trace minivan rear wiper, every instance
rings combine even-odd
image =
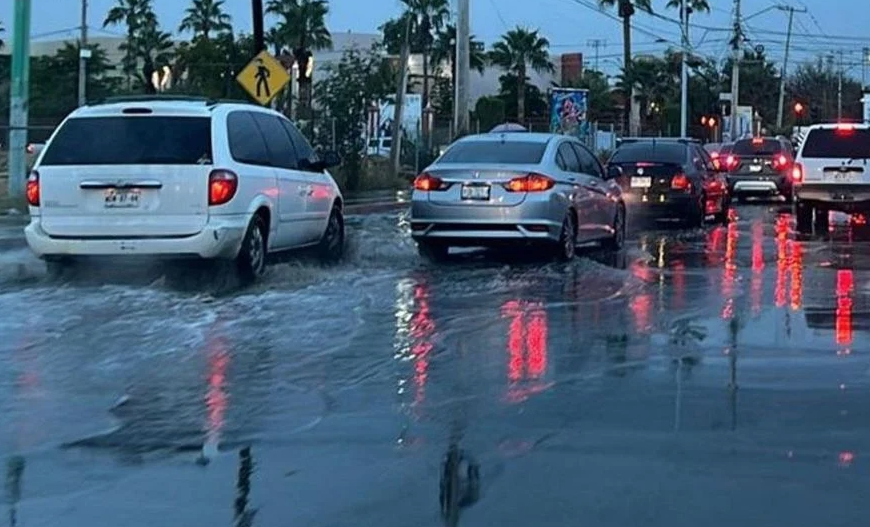
[[[863,160],[865,166],[867,163],[868,159],[870,159],[870,156],[864,156],[862,157],[856,157],[850,158],[847,162],[847,164],[851,164],[855,161],[859,160]]]

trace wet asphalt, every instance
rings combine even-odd
[[[426,265],[418,259],[404,213],[350,217],[350,249],[344,265],[328,268],[302,261],[274,266],[259,286],[221,295],[170,289],[157,274],[132,279],[126,269],[59,283],[47,281],[41,264],[23,251],[0,252],[0,449],[5,487],[0,503],[17,526],[167,525],[346,526],[468,525],[839,526],[866,524],[870,509],[864,498],[870,467],[870,228],[841,221],[826,232],[797,236],[787,207],[770,203],[738,206],[729,225],[690,231],[671,225],[634,226],[625,252],[614,255],[586,249],[571,265],[552,264],[538,259],[466,251],[444,265]]]

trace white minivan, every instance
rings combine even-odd
[[[792,172],[795,212],[797,229],[804,232],[812,230],[814,222],[817,227],[826,229],[830,211],[838,211],[847,213],[870,214],[870,136],[870,125],[864,124],[843,123],[839,124],[820,124],[809,127],[804,139],[800,145]]]
[[[315,248],[323,260],[334,261],[342,257],[344,242],[342,195],[327,169],[341,162],[333,152],[318,156],[297,128],[280,113],[249,104],[216,102],[203,99],[152,96],[121,98],[77,109],[60,124],[40,153],[26,185],[31,221],[24,231],[30,248],[56,272],[84,257],[112,257],[139,256],[178,259],[188,258],[231,261],[241,280],[251,282],[264,272],[268,254],[306,247]]]

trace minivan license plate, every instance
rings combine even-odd
[[[140,194],[138,190],[126,190],[110,189],[106,191],[104,202],[105,208],[137,208],[140,204]]]
[[[461,198],[465,200],[490,200],[490,186],[474,185],[463,185],[461,189]]]

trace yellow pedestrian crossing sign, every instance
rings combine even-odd
[[[277,94],[286,86],[291,78],[281,63],[265,50],[263,50],[251,60],[248,64],[237,76],[237,81],[256,101],[263,105],[268,105]]]

